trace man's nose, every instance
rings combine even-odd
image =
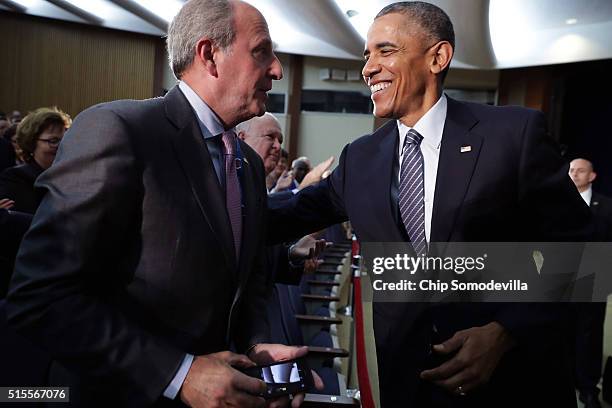
[[[362,70],[362,75],[366,85],[369,85],[369,82],[372,76],[373,76],[380,71],[380,69],[377,63],[375,63],[374,58],[369,58],[366,62]]]
[[[274,54],[274,58],[270,67],[270,74],[274,80],[278,80],[282,79],[283,75],[283,69],[281,64],[277,56],[275,55]]]

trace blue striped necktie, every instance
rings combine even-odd
[[[413,247],[417,255],[427,254],[427,245],[425,231],[424,185],[424,165],[423,156],[420,148],[420,144],[423,138],[416,130],[410,128],[406,135],[402,151],[403,160],[401,165],[398,202],[402,221],[407,232]]]

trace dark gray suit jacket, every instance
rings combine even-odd
[[[222,191],[193,110],[177,86],[164,97],[141,101],[118,101],[95,106],[78,115],[63,141],[54,164],[36,183],[47,192],[20,249],[8,299],[8,320],[18,331],[52,354],[57,363],[51,369],[50,382],[71,387],[71,400],[79,406],[145,406],[159,400],[187,352],[198,355],[229,349],[232,344],[242,353],[249,345],[268,340],[268,326],[265,314],[265,274],[261,265],[266,207],[265,177],[262,162],[254,151],[240,141],[245,160],[241,180],[244,208],[242,249],[240,261],[234,255],[232,233]]]

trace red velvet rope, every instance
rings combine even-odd
[[[375,408],[368,372],[366,355],[365,338],[362,298],[360,279],[360,271],[356,271],[353,281],[354,293],[354,307],[355,327],[356,349],[357,372],[361,399],[361,404],[363,408]],[[357,240],[353,238],[352,247],[352,253],[353,257],[360,253],[360,247]]]

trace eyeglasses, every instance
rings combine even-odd
[[[49,139],[37,139],[40,141],[46,142],[49,146],[50,147],[56,147],[60,144],[61,140],[60,138],[53,138]]]

